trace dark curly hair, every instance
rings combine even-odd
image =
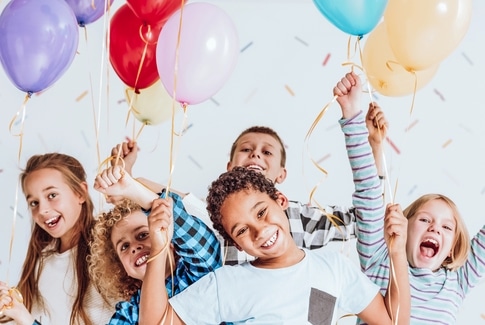
[[[222,237],[230,243],[234,243],[233,239],[230,236],[224,229],[222,225],[221,220],[223,217],[220,212],[222,206],[228,197],[233,194],[246,190],[253,190],[269,194],[267,195],[275,201],[278,197],[278,191],[272,181],[260,173],[243,167],[236,167],[231,170],[220,175],[217,180],[213,181],[209,189],[208,195],[206,199],[208,212],[214,228],[216,230],[220,233]]]

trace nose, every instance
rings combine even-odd
[[[434,223],[430,224],[430,225],[428,229],[428,231],[433,232],[440,234],[439,226],[438,228],[437,225]]]
[[[132,249],[132,253],[134,254],[141,250],[144,247],[140,244],[135,244]]]
[[[260,158],[260,154],[258,152],[254,151],[251,153],[251,158]]]
[[[39,202],[39,208],[38,210],[40,214],[44,215],[48,215],[50,211],[50,207],[48,203],[46,202]]]

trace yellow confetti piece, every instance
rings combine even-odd
[[[291,88],[287,85],[285,85],[285,89],[289,92],[291,96],[295,96],[295,94]]]
[[[446,148],[448,145],[452,143],[452,139],[450,139],[446,141],[442,146],[442,148]]]
[[[82,100],[88,93],[88,91],[86,90],[78,96],[75,101],[78,102]]]

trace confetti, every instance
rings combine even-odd
[[[254,96],[257,91],[257,88],[253,90],[246,98],[244,102],[244,103],[248,103],[250,99]]]
[[[318,165],[319,164],[324,161],[331,157],[331,154],[328,154],[324,156],[317,161]]]
[[[75,101],[78,102],[82,100],[88,93],[88,91],[86,90],[80,94],[76,99]]]
[[[418,123],[418,120],[414,120],[414,121],[409,124],[409,126],[404,130],[407,132],[412,128]]]
[[[400,150],[399,149],[389,137],[386,137],[386,139],[387,141],[397,154],[400,154]]]
[[[450,139],[446,141],[442,146],[442,148],[446,148],[448,145],[452,143],[452,139]]]
[[[299,37],[295,36],[295,39],[301,43],[306,46],[308,46],[308,43],[307,43],[301,39]]]
[[[470,65],[474,65],[472,61],[466,54],[462,52],[462,55],[465,59]]]
[[[201,169],[203,169],[201,165],[191,156],[190,155],[188,156],[189,160],[190,160],[198,167]]]
[[[328,53],[325,58],[322,64],[323,66],[327,66],[326,65],[328,62],[331,56],[331,55],[332,54]]]
[[[253,44],[252,40],[250,43],[249,43],[240,50],[241,54],[243,52]]]
[[[291,88],[287,85],[285,85],[286,90],[290,93],[291,96],[295,96],[295,94]]]
[[[219,102],[218,102],[213,98],[211,97],[210,99],[215,105],[220,106]]]
[[[439,96],[442,101],[445,101],[445,99],[443,95],[436,89],[434,89],[435,94]]]

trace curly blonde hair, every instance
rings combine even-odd
[[[132,295],[141,287],[142,281],[131,277],[127,274],[122,264],[112,243],[111,238],[112,231],[115,225],[133,212],[141,210],[139,205],[129,200],[124,199],[111,210],[103,213],[99,215],[92,232],[91,251],[91,255],[88,259],[90,276],[103,297],[108,300],[129,300]]]

